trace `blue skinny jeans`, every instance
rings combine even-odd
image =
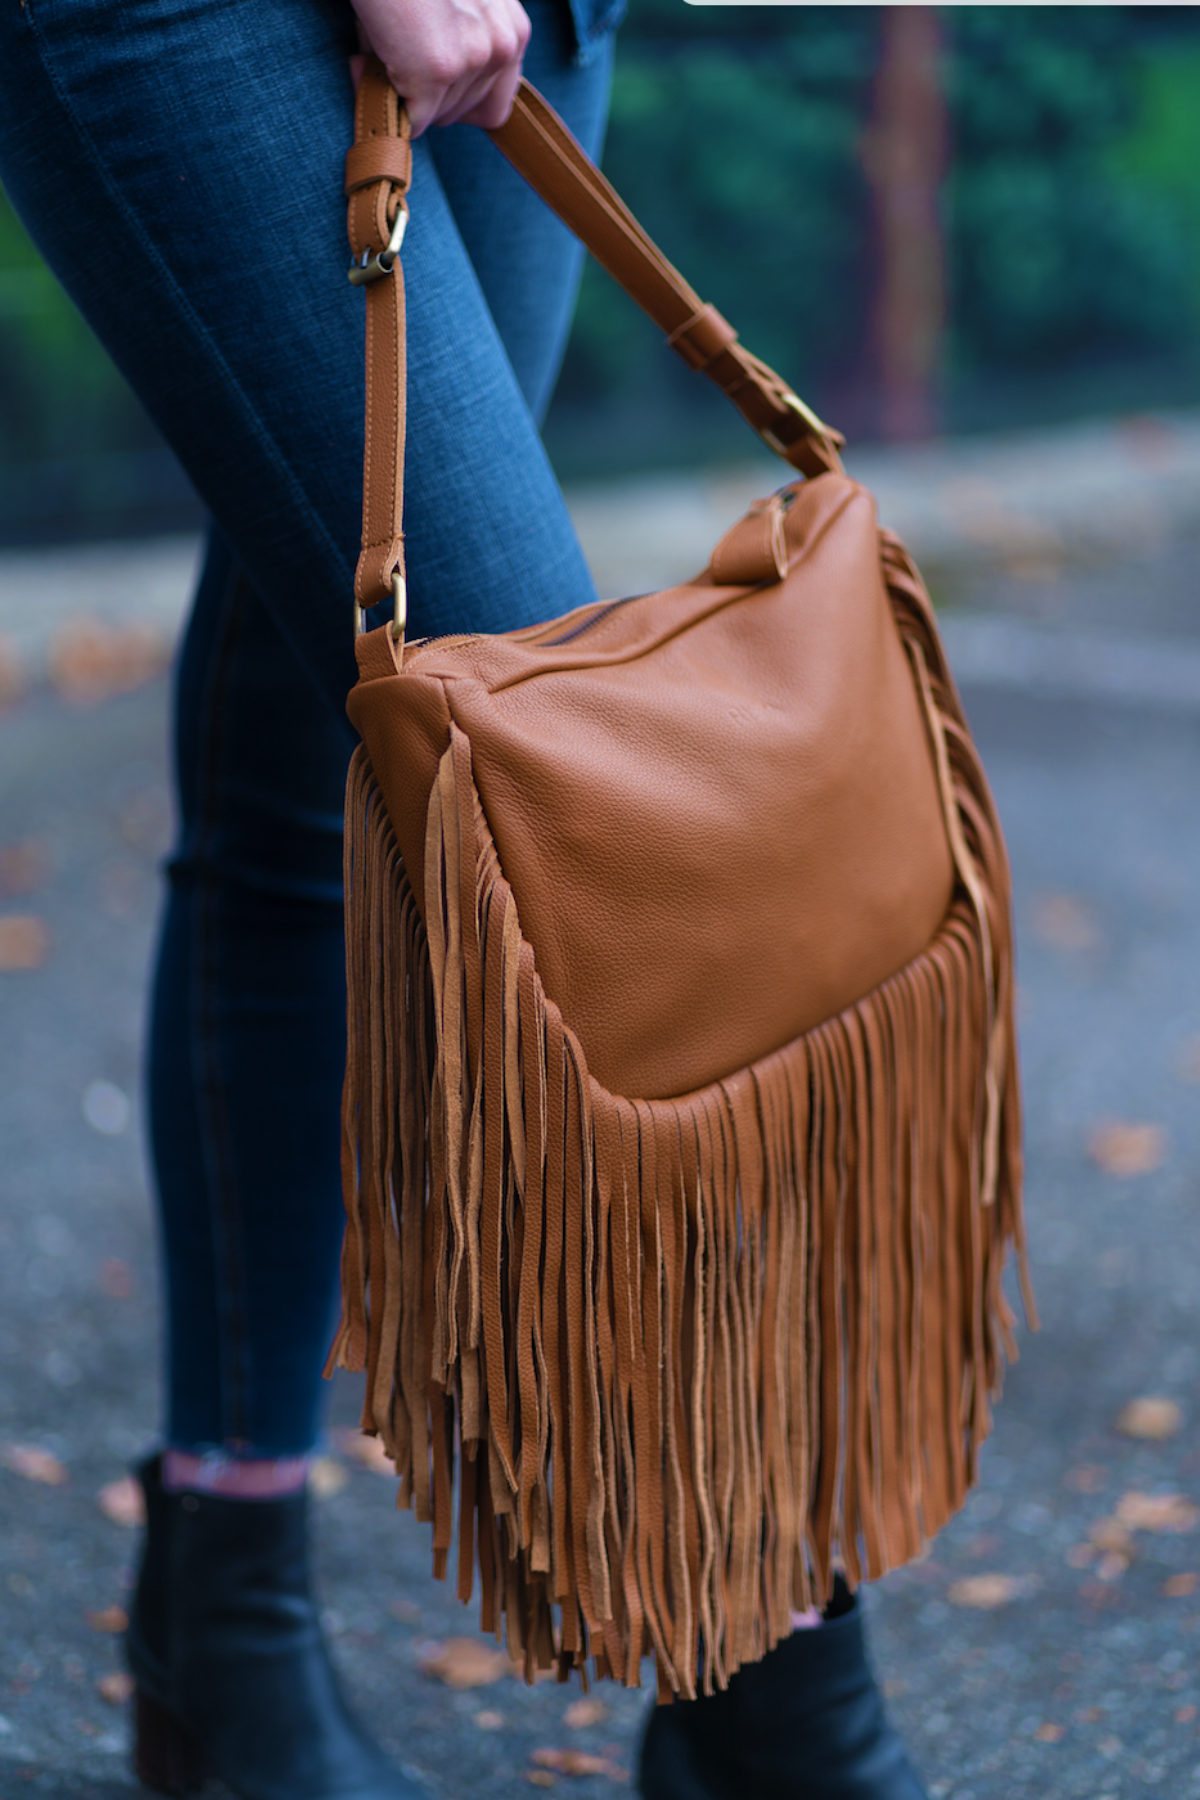
[[[35,241],[182,461],[214,521],[177,672],[175,746],[179,828],[171,861],[150,1019],[147,1092],[166,1288],[166,1440],[178,1448],[271,1457],[307,1452],[321,1430],[321,1371],[335,1323],[342,1214],[338,1167],[340,1090],[345,1040],[341,862],[341,797],[353,736],[343,705],[353,679],[352,578],[360,528],[363,397],[363,296],[349,286],[341,164],[352,132],[353,13],[337,0],[0,0],[0,179]],[[405,253],[409,354],[406,520],[412,634],[520,627],[594,599],[593,586],[537,432],[562,353],[581,262],[577,245],[475,128],[433,128],[417,145]],[[611,18],[584,0],[532,0],[533,34],[525,70],[595,151],[608,105]]]

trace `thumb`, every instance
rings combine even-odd
[[[396,74],[388,67],[388,78],[401,98],[401,103],[408,115],[411,137],[415,139],[421,136],[439,115],[449,88],[445,86],[428,87],[414,86],[410,76],[406,84],[413,90],[406,95]]]

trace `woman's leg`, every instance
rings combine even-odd
[[[533,417],[540,424],[548,406],[566,342],[584,252],[580,243],[550,211],[481,131],[461,126],[430,132],[429,146],[462,239],[479,278],[487,305]],[[530,8],[535,27],[525,62],[525,72],[595,159],[599,158],[610,96],[613,47],[611,37],[598,43],[586,71],[573,66],[573,31],[567,9],[542,0]]]
[[[345,1045],[341,841],[346,734],[330,708],[322,704],[222,535],[214,529],[178,670],[175,747],[181,835],[172,860],[152,1010],[148,1074],[153,1156],[161,1205],[168,1300],[167,1443],[192,1450],[293,1458],[312,1447],[318,1428],[320,1373],[332,1329],[340,1235],[338,1101]]]
[[[154,1008],[150,1087],[171,1299],[170,1442],[279,1455],[307,1449],[315,1432],[317,1375],[329,1337],[341,1220],[336,1164],[342,1021],[339,812],[349,735],[340,706],[353,675],[348,612],[361,483],[362,299],[346,282],[340,166],[351,124],[345,9],[315,3],[109,6],[98,0],[31,0],[0,27],[0,168],[31,229],[165,430],[219,519],[181,667],[178,747],[182,819]],[[501,628],[554,614],[591,597],[591,584],[519,387],[540,405],[557,363],[579,260],[571,242],[480,133],[457,126],[419,144],[406,263],[410,344],[408,537],[414,629]],[[530,61],[582,136],[596,138],[608,85],[604,65],[573,71],[556,9],[539,6]],[[472,268],[437,171],[442,162],[480,264]],[[523,378],[515,380],[479,282],[497,308]],[[480,220],[510,223],[485,241]]]
[[[180,667],[177,748],[180,812],[153,1012],[149,1083],[170,1312],[169,1439],[178,1451],[234,1453],[233,1493],[263,1493],[237,1482],[313,1444],[320,1370],[332,1326],[341,1213],[336,1157],[344,1016],[340,894],[340,796],[351,740],[342,705],[353,676],[351,594],[361,503],[363,300],[347,283],[341,167],[351,128],[349,8],[323,0],[26,0],[0,10],[0,176],[45,254],[160,424],[217,520]],[[156,1460],[142,1470],[150,1524],[128,1641],[138,1686],[138,1766],[149,1783],[180,1793],[198,1776],[197,1742],[240,1793],[274,1800],[402,1800],[413,1791],[346,1714],[324,1650],[305,1573],[303,1493],[223,1499],[206,1471],[187,1493],[169,1493]],[[411,613],[416,632],[529,623],[592,598],[591,580],[426,142],[418,148],[406,264],[409,324],[408,540]],[[533,289],[522,379],[531,398],[547,391],[571,279]],[[564,262],[561,240],[542,249],[542,268]],[[594,94],[604,72],[585,71],[576,86]],[[475,179],[506,173],[496,157]]]

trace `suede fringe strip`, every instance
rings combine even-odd
[[[635,1686],[644,1654],[655,1656],[662,1696],[710,1691],[789,1632],[792,1612],[826,1600],[836,1564],[854,1585],[911,1559],[965,1500],[1013,1337],[1001,1276],[1010,1243],[1025,1275],[1007,864],[990,797],[949,677],[922,584],[899,543],[884,533],[880,546],[894,612],[924,702],[959,880],[951,911],[928,950],[856,1005],[731,1078],[676,1100],[646,1102],[610,1095],[590,1077],[581,1046],[543,990],[473,784],[469,741],[455,727],[429,804],[423,905],[413,893],[364,750],[354,756],[347,797],[349,1048],[344,1107],[344,1316],[330,1362],[367,1372],[363,1426],[381,1437],[401,1479],[398,1503],[433,1524],[435,1573],[445,1577],[457,1527],[457,1590],[465,1602],[480,1579],[483,1629],[501,1633],[526,1670],[586,1665]]]

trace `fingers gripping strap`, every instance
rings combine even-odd
[[[366,284],[366,413],[362,548],[355,579],[355,601],[365,609],[391,597],[393,574],[403,571],[403,473],[405,438],[405,294],[401,262],[396,256],[388,273]],[[412,174],[407,118],[380,64],[372,57],[360,82],[356,102],[355,143],[347,157],[348,233],[356,262],[386,252]]]
[[[722,389],[766,442],[793,467],[810,476],[841,468],[836,449],[844,440],[816,418],[778,375],[739,344],[734,328],[696,293],[657,248],[554,111],[528,83],[522,82],[509,122],[489,133],[510,162],[665,334],[672,348]],[[405,324],[403,276],[398,256],[385,276],[367,283],[367,368],[363,546],[355,582],[357,604],[370,607],[389,597],[393,573],[403,570],[402,497],[405,420]],[[412,174],[407,117],[377,58],[369,59],[357,94],[355,143],[347,157],[348,230],[356,261],[386,252]]]

